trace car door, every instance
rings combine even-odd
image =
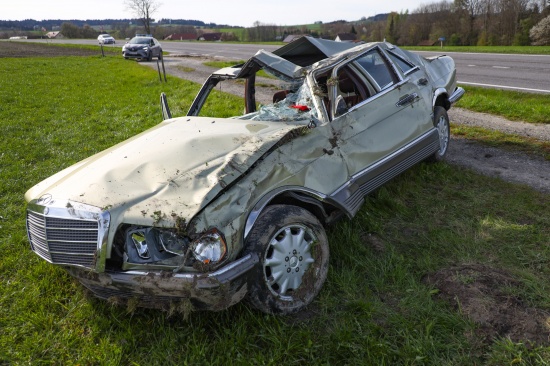
[[[348,62],[333,68],[329,90],[331,101],[332,126],[336,132],[338,144],[348,170],[349,182],[331,195],[353,212],[359,208],[364,196],[413,164],[428,156],[423,156],[437,140],[433,134],[431,103],[424,88],[426,84],[420,85],[410,77],[405,77],[380,47],[376,46]],[[350,90],[350,80],[354,89]]]

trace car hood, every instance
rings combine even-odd
[[[76,164],[60,172],[31,188],[24,196],[29,202],[47,194],[55,199],[86,204],[109,210],[112,216],[122,216],[118,219],[137,224],[150,225],[153,216],[157,222],[159,217],[177,216],[189,220],[224,189],[243,174],[287,133],[304,125],[276,122],[254,122],[235,119],[218,119],[202,117],[184,117],[164,121],[155,127]]]
[[[135,43],[137,44],[131,43],[127,43],[122,47],[130,48],[130,47],[134,48],[138,48],[149,47],[149,45],[147,44],[143,44]]]

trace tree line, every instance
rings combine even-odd
[[[280,26],[256,22],[250,27],[238,32],[224,33],[224,40],[261,42],[281,40],[290,34],[307,34],[317,37],[333,39],[340,33],[356,33],[357,39],[369,42],[386,40],[397,45],[414,45],[435,43],[443,38],[446,45],[482,46],[513,45],[550,45],[550,0],[457,0],[451,1],[443,0],[419,6],[411,12],[407,11],[382,14],[352,22],[341,20],[328,23],[316,22],[315,26]],[[109,25],[116,38],[126,38],[132,36],[139,30],[131,20],[105,20],[101,21],[67,21],[62,24],[61,31],[67,38],[89,38],[98,37],[97,25]],[[194,20],[176,19],[178,20],[162,19],[161,22],[152,25],[150,30],[159,40],[172,33],[200,33],[199,27],[222,28],[218,25]],[[57,21],[45,21],[39,22],[29,19],[18,23],[11,21],[0,21],[0,28],[14,29],[17,25],[22,29],[36,28],[36,24],[49,24]]]
[[[448,1],[444,0],[423,5],[413,11],[396,12],[381,14],[371,18],[364,18],[355,22],[337,21],[320,25],[318,30],[309,30],[306,26],[296,27],[281,27],[271,24],[262,24],[258,22],[246,30],[247,40],[254,41],[267,41],[289,34],[308,34],[325,38],[334,39],[339,33],[356,33],[357,39],[368,42],[386,40],[397,45],[425,45],[439,43],[443,38],[446,45],[461,46],[498,46],[521,45],[550,45],[550,0],[460,0]]]
[[[515,45],[529,45],[534,41],[529,32],[545,18],[550,16],[550,2],[546,0],[462,0],[448,1],[444,0],[421,6],[410,14],[406,13],[390,13],[384,25],[376,24],[367,24],[362,28],[364,40],[372,40],[379,37],[382,32],[387,40],[399,45],[416,45],[424,41],[436,41],[443,37],[448,45],[482,46],[489,45],[500,45],[504,46]]]

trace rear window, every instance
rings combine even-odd
[[[388,53],[393,62],[399,67],[404,74],[408,74],[416,69],[416,66],[390,51],[388,51]]]
[[[375,49],[370,51],[362,57],[356,60],[356,61],[374,80],[378,85],[381,91],[389,87],[395,83],[396,79],[395,75],[390,69],[385,61],[379,51]]]

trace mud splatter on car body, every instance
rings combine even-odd
[[[305,307],[321,289],[328,266],[328,245],[323,227],[344,214],[352,218],[364,201],[364,196],[414,164],[428,158],[436,160],[444,157],[450,137],[446,110],[464,94],[457,86],[453,60],[446,56],[426,60],[387,43],[347,44],[304,37],[271,53],[261,50],[243,65],[218,70],[206,80],[185,117],[172,118],[165,98],[161,98],[164,120],[155,127],[60,172],[31,188],[25,195],[28,205],[27,226],[32,249],[47,261],[65,267],[98,297],[133,306],[155,307],[170,311],[202,309],[221,310],[236,303],[248,294],[259,309],[266,312],[291,313]],[[243,79],[245,114],[229,118],[201,115],[211,91],[220,83]],[[278,79],[272,100],[255,100],[255,75],[262,69]]]

